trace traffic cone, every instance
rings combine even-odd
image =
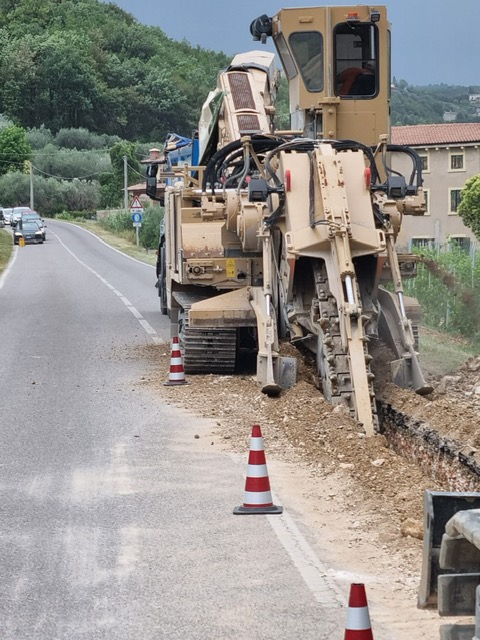
[[[263,439],[259,425],[254,425],[252,429],[251,443],[249,455],[245,488],[243,506],[235,507],[233,511],[234,515],[249,514],[282,514],[283,508],[273,504],[264,450]]]
[[[188,384],[185,377],[183,362],[183,358],[180,350],[178,337],[176,336],[172,338],[172,349],[170,367],[168,380],[163,384],[166,386]]]
[[[373,640],[373,636],[371,626],[365,589],[364,584],[351,584],[349,603],[347,618],[347,624],[344,637],[344,640]]]

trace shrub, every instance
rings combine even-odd
[[[157,205],[145,208],[142,221],[142,226],[140,229],[139,238],[141,246],[147,249],[158,249],[160,230],[160,223],[163,218],[164,212],[164,208]]]

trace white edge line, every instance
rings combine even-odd
[[[1,277],[0,278],[0,289],[2,288],[10,271],[14,264],[16,260],[18,252],[18,247],[14,245],[14,249],[11,257]]]
[[[267,520],[307,586],[316,600],[322,605],[329,608],[342,609],[347,608],[348,600],[342,589],[332,577],[330,569],[322,563],[313,549],[301,533],[293,518],[284,507],[282,515],[266,515]],[[239,465],[240,458],[244,464],[244,459],[236,454],[229,455]],[[274,503],[278,503],[277,496],[271,491]]]
[[[120,298],[127,309],[131,312],[148,335],[153,336],[157,336],[157,332],[151,326],[143,317],[140,312],[136,309],[122,293],[116,289],[102,276],[91,267],[80,259],[71,249],[69,249],[59,236],[51,229],[50,232],[59,242],[64,248],[74,259],[78,263],[89,271],[101,282]],[[95,234],[91,234],[95,237],[100,240]],[[108,247],[109,245],[101,241],[104,244]],[[79,229],[77,225],[72,225]],[[155,338],[152,339],[156,342]]]
[[[135,258],[125,253],[114,247],[113,247],[103,240],[97,235],[91,231],[71,222],[66,221],[53,218],[54,222],[57,222],[73,226],[91,235],[108,248],[133,261],[150,268],[155,269],[153,265],[148,264],[148,263]]]

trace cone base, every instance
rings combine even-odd
[[[237,515],[260,514],[280,514],[284,511],[282,506],[271,505],[273,506],[255,507],[243,507],[245,506],[234,507],[233,514]]]
[[[169,386],[182,385],[189,384],[189,382],[185,380],[183,381],[166,381],[164,384],[164,386]]]

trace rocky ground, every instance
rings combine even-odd
[[[173,404],[178,404],[201,416],[214,419],[217,426],[215,436],[230,450],[240,453],[248,451],[251,425],[260,423],[269,454],[290,462],[300,460],[310,468],[312,475],[322,477],[341,472],[357,482],[359,502],[379,495],[381,506],[389,500],[389,510],[396,522],[396,530],[411,529],[410,523],[416,522],[418,530],[423,517],[422,490],[426,488],[442,490],[456,490],[451,486],[440,486],[422,472],[417,466],[390,450],[383,435],[365,438],[362,430],[342,407],[333,407],[322,397],[313,368],[303,359],[298,360],[297,386],[283,392],[278,398],[270,398],[261,393],[252,374],[236,376],[200,375],[188,377],[189,387],[183,394],[177,387],[165,387],[163,383],[168,377],[171,353],[169,344],[148,346],[144,354],[155,366],[143,383],[156,386]],[[377,397],[387,400],[405,413],[425,421],[441,433],[475,447],[480,446],[480,357],[470,359],[456,371],[434,378],[425,370],[426,379],[434,386],[434,392],[426,397],[398,388],[390,382],[384,354],[376,353],[373,364]]]
[[[189,384],[181,387],[164,386],[169,371],[171,352],[170,344],[146,346],[140,355],[149,363],[148,371],[140,382],[156,389],[169,403],[186,408],[195,415],[210,419],[215,426],[208,437],[208,445],[247,456],[252,424],[260,424],[265,441],[268,466],[280,464],[290,470],[289,482],[279,489],[280,495],[296,487],[302,497],[302,508],[308,510],[321,529],[328,523],[330,533],[325,548],[338,551],[338,540],[341,535],[344,548],[352,550],[351,565],[359,571],[364,565],[357,555],[368,530],[369,545],[364,551],[377,561],[380,569],[401,571],[401,587],[411,603],[416,601],[422,557],[423,513],[423,493],[425,489],[456,490],[454,486],[441,485],[425,474],[417,465],[393,452],[382,434],[367,438],[359,426],[342,407],[333,407],[323,399],[314,371],[307,361],[299,359],[297,386],[272,399],[261,393],[252,374],[229,376],[205,375],[188,377]],[[454,371],[434,376],[427,370],[426,377],[435,389],[432,394],[422,397],[393,385],[389,379],[388,354],[381,352],[374,354],[375,385],[377,397],[386,400],[405,413],[427,421],[437,432],[466,443],[473,448],[480,447],[480,357],[471,359]]]

